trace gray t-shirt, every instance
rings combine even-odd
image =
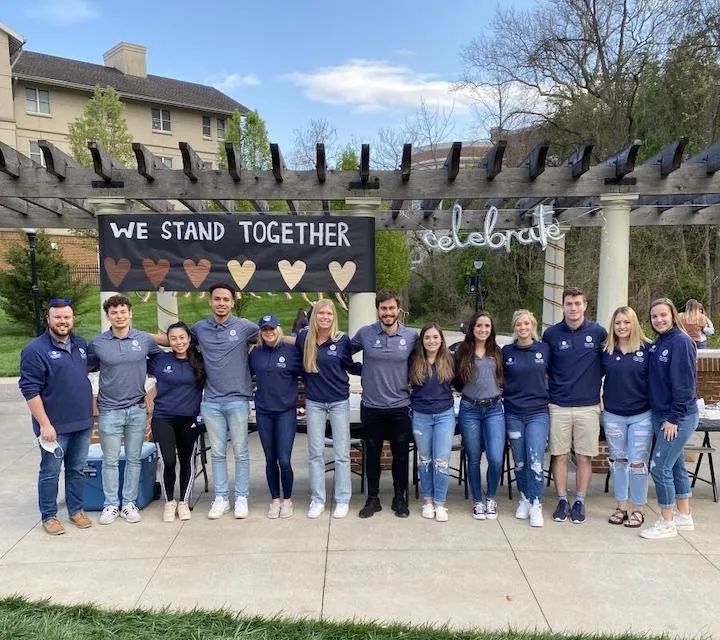
[[[223,323],[219,323],[213,318],[202,320],[192,325],[191,332],[197,339],[202,350],[206,374],[206,381],[203,400],[207,402],[222,403],[252,399],[251,380],[248,362],[248,345],[258,339],[259,326],[248,320],[232,316]]]
[[[145,383],[147,372],[147,356],[160,352],[161,348],[155,342],[150,334],[130,328],[127,337],[121,338],[115,337],[110,330],[95,336],[88,345],[88,361],[99,365],[99,383],[98,406],[101,411],[108,411],[116,409],[124,409],[143,402],[145,397]]]
[[[481,358],[475,355],[474,360],[474,373],[472,377],[464,387],[462,394],[473,400],[478,401],[484,399],[496,397],[501,394],[497,379],[497,366],[495,358],[491,356]]]
[[[374,408],[395,408],[409,406],[410,400],[408,374],[408,361],[418,336],[415,330],[399,325],[396,333],[390,336],[382,330],[380,321],[360,328],[352,339],[353,352],[363,351],[363,363],[361,379],[362,385],[362,400],[366,406]]]

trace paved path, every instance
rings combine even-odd
[[[211,498],[202,493],[191,522],[162,523],[159,502],[144,510],[142,523],[132,525],[120,520],[110,526],[81,531],[73,528],[64,536],[52,539],[42,531],[36,509],[37,450],[32,442],[27,409],[12,385],[0,385],[3,418],[0,430],[0,595],[18,593],[65,603],[93,601],[109,607],[227,607],[253,614],[303,616],[330,619],[367,619],[441,623],[457,627],[516,628],[561,631],[658,632],[720,638],[720,505],[712,502],[709,487],[699,487],[695,504],[696,530],[671,540],[651,542],[640,539],[635,532],[608,525],[605,520],[614,504],[602,491],[603,478],[596,475],[589,499],[589,522],[583,526],[547,522],[545,528],[535,530],[513,517],[513,507],[503,489],[498,521],[475,522],[457,484],[450,487],[450,522],[442,524],[419,517],[419,502],[411,501],[412,517],[401,521],[390,512],[388,474],[383,473],[383,511],[365,522],[356,517],[363,498],[354,496],[351,514],[345,521],[332,520],[327,513],[315,522],[305,518],[307,485],[305,437],[299,436],[295,451],[297,512],[291,519],[270,521],[264,515],[266,496],[261,449],[256,435],[251,436],[252,482],[251,517],[239,522],[228,516],[217,522],[205,517]],[[358,478],[354,476],[354,491],[359,492]]]

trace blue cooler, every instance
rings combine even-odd
[[[84,510],[89,511],[102,511],[104,506],[104,497],[102,479],[102,450],[100,444],[92,444],[89,448],[87,461],[84,470],[85,479],[84,494]],[[155,442],[144,442],[141,454],[141,471],[136,506],[141,509],[148,505],[154,498],[155,491],[157,464],[157,454]],[[120,452],[119,463],[119,476],[120,500],[122,500],[122,490],[125,466],[125,454],[123,445]]]

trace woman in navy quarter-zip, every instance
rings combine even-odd
[[[602,364],[604,378],[603,393],[603,425],[609,448],[610,467],[612,472],[614,493],[617,504],[615,511],[608,518],[609,523],[637,529],[644,523],[644,508],[647,501],[648,477],[648,461],[652,444],[652,430],[648,383],[648,347],[650,342],[643,332],[634,309],[622,305],[613,314],[610,321],[608,337],[603,345]]]
[[[284,343],[283,332],[275,315],[265,314],[259,319],[260,334],[257,344],[252,347],[249,354],[249,367],[256,380],[254,401],[258,431],[266,460],[266,477],[271,496],[271,502],[266,516],[271,519],[291,517],[293,513],[292,491],[294,478],[291,460],[297,422],[298,377],[302,370],[299,355],[293,345]]]
[[[653,429],[656,440],[651,457],[650,472],[655,484],[658,503],[661,511],[661,517],[656,524],[642,531],[640,535],[647,539],[659,539],[677,536],[677,530],[694,530],[694,524],[690,509],[691,488],[684,460],[684,447],[698,425],[699,415],[696,400],[696,349],[692,340],[681,328],[681,321],[672,300],[664,298],[653,302],[650,309],[650,320],[657,337],[655,343],[649,347],[649,393]]]

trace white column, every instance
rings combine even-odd
[[[628,296],[630,223],[631,204],[637,199],[637,194],[602,194],[600,198],[601,210],[599,214],[602,220],[597,309],[597,321],[607,329],[612,314],[617,307],[627,304]]]
[[[177,322],[179,318],[178,311],[178,299],[176,293],[162,290],[157,292],[157,322],[159,331],[166,332],[168,326]]]
[[[545,250],[545,262],[543,296],[542,323],[542,331],[559,321],[563,318],[562,307],[562,293],[565,286],[565,237],[558,240],[550,240]],[[568,229],[562,228],[563,233],[567,233]]]

